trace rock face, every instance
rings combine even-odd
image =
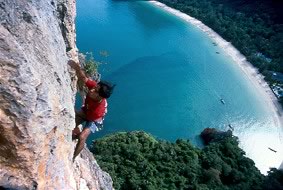
[[[79,158],[73,164],[72,159],[75,144],[71,139],[71,132],[74,127],[74,110],[75,78],[66,63],[69,58],[77,60],[77,51],[75,43],[75,28],[74,24],[75,12],[75,0],[31,0],[27,1],[19,0],[0,0],[0,129],[0,187],[16,189],[112,189],[112,182],[110,177],[100,169],[90,152],[84,150]]]

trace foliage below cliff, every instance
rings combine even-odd
[[[129,132],[127,133],[119,133],[107,136],[101,139],[96,140],[91,149],[95,156],[99,164],[105,171],[109,172],[114,182],[115,189],[187,189],[247,189],[262,189],[264,182],[264,177],[254,165],[252,160],[244,156],[245,153],[238,146],[238,141],[236,137],[228,136],[212,142],[202,150],[195,147],[188,141],[182,140],[178,140],[174,143],[155,139],[150,135],[143,132]],[[270,185],[265,183],[267,190]]]

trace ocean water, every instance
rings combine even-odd
[[[84,0],[77,0],[77,18],[76,22],[77,34],[77,45],[82,53],[93,52],[95,59],[103,63],[99,68],[102,78],[112,82],[117,85],[113,94],[109,100],[108,114],[105,119],[103,131],[90,136],[88,140],[89,145],[93,139],[119,131],[145,130],[158,138],[173,141],[179,138],[188,139],[197,146],[202,146],[199,135],[202,130],[207,127],[213,127],[227,131],[229,123],[234,129],[234,133],[239,136],[242,146],[250,157],[257,158],[256,162],[262,171],[266,170],[270,164],[277,165],[279,161],[275,162],[271,151],[267,150],[268,147],[278,148],[279,136],[278,128],[273,121],[271,112],[267,109],[251,83],[239,68],[223,50],[214,45],[212,40],[197,28],[153,5],[144,1]],[[268,158],[260,159],[261,155],[268,153]],[[76,107],[80,106],[82,102],[78,101]],[[106,51],[108,56],[100,55]],[[256,147],[260,141],[261,148]],[[225,104],[221,103],[221,99],[225,100]],[[266,138],[262,144],[262,138]]]

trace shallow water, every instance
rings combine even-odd
[[[259,157],[268,146],[277,147],[279,141],[276,127],[272,119],[272,115],[266,107],[247,78],[231,59],[220,49],[200,30],[180,19],[146,2],[137,1],[77,0],[77,45],[81,52],[93,52],[96,59],[105,63],[99,67],[104,79],[111,81],[117,85],[113,95],[109,100],[109,107],[105,122],[104,130],[90,137],[88,144],[95,138],[119,131],[143,130],[152,134],[158,138],[174,141],[179,138],[190,139],[195,145],[202,146],[198,136],[205,127],[214,127],[224,130],[229,129],[228,124],[233,126],[235,134],[239,136],[243,147],[253,157]],[[262,134],[268,134],[265,143],[261,143],[261,149],[254,150],[259,142],[261,142]],[[258,165],[265,168],[271,161],[264,159]],[[105,50],[109,53],[108,57],[102,56],[98,53]],[[225,100],[225,104],[221,103],[221,99]],[[78,107],[80,102],[76,102]]]

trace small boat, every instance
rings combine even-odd
[[[220,54],[220,52],[216,52],[216,54]]]
[[[233,132],[234,129],[231,124],[228,124],[228,126]]]
[[[220,100],[222,104],[226,104],[225,103],[224,99],[221,98]]]
[[[276,153],[277,151],[269,147],[268,148],[268,149]]]

